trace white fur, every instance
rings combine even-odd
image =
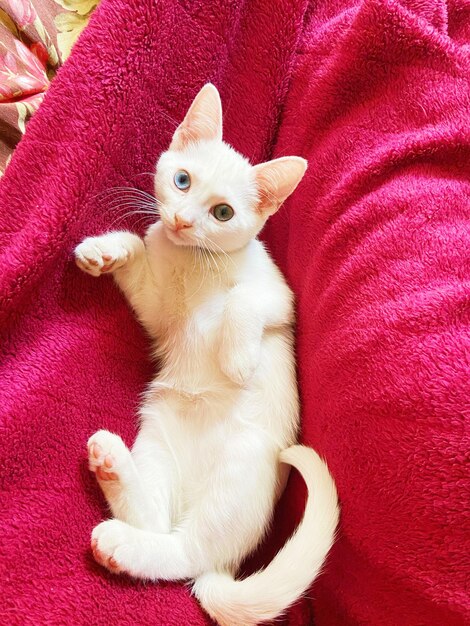
[[[170,150],[159,159],[155,184],[162,219],[149,228],[144,241],[132,233],[116,232],[84,240],[76,249],[77,265],[95,277],[109,269],[153,340],[161,366],[141,409],[141,428],[131,452],[118,436],[101,430],[88,441],[90,464],[116,518],[97,525],[91,537],[96,559],[112,571],[124,571],[138,578],[157,580],[195,579],[194,590],[205,609],[224,626],[252,625],[277,616],[307,589],[319,571],[333,541],[338,518],[336,490],[324,462],[311,450],[295,444],[299,419],[292,330],[294,318],[292,291],[256,236],[268,217],[294,189],[305,171],[305,163],[294,156],[254,167],[221,140],[220,100],[214,87],[206,86],[199,94],[173,140]],[[243,559],[258,545],[266,531],[286,477],[281,462],[295,466],[306,480],[310,495],[303,521],[294,535],[266,569],[240,582],[232,579]],[[236,213],[229,222],[217,222],[210,211],[212,205],[223,202],[231,205]],[[172,176],[181,168],[191,174],[191,188],[183,192],[175,187]],[[177,232],[173,229],[179,217],[192,226]]]

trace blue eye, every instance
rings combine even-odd
[[[184,170],[178,170],[174,176],[174,182],[176,187],[181,190],[185,191],[189,189],[191,184],[191,180],[188,172]]]

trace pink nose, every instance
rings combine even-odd
[[[183,229],[190,228],[192,225],[192,223],[186,221],[176,215],[175,214],[174,221],[174,225],[175,223],[174,229],[175,231],[179,231]]]

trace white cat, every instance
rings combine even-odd
[[[292,294],[276,266],[256,236],[266,221],[295,189],[307,168],[304,159],[289,156],[254,166],[222,141],[222,111],[218,91],[210,83],[201,90],[157,165],[155,188],[161,220],[150,227],[144,240],[127,231],[86,238],[75,250],[77,265],[93,276],[110,271],[154,342],[161,366],[142,407],[140,431],[131,452],[119,436],[101,429],[88,442],[89,463],[115,517],[98,525],[92,532],[92,550],[97,561],[113,572],[125,572],[134,577],[153,580],[195,580],[193,591],[209,614],[224,626],[248,626],[276,617],[306,590],[318,573],[334,540],[339,508],[334,483],[323,461],[311,449],[295,444],[299,421],[293,342],[294,307]],[[299,528],[267,568],[241,581],[233,578],[241,562],[257,546],[267,530],[275,503],[285,484],[287,464],[299,469],[311,493]]]

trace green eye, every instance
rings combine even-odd
[[[219,221],[224,222],[230,220],[234,215],[234,211],[230,205],[224,204],[215,205],[211,210],[212,215]]]
[[[191,182],[190,176],[188,172],[184,170],[178,170],[174,176],[174,182],[176,187],[181,190],[184,191],[190,188]]]

